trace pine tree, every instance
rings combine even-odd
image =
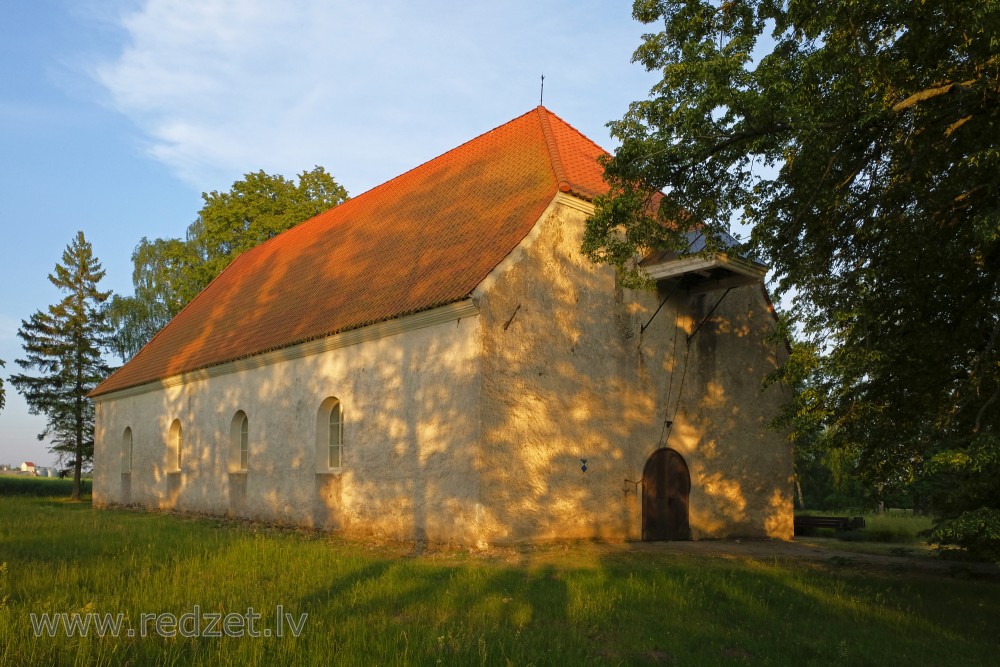
[[[21,325],[17,335],[24,341],[25,358],[16,360],[20,367],[39,371],[37,376],[19,374],[11,376],[10,381],[24,397],[32,414],[45,414],[48,424],[38,439],[49,441],[61,464],[69,463],[73,470],[73,500],[79,500],[81,474],[84,462],[93,458],[94,406],[85,396],[111,371],[100,354],[110,332],[103,306],[111,293],[98,291],[97,285],[105,273],[82,232],[78,232],[72,243],[63,252],[62,261],[48,277],[49,281],[67,294],[60,302],[34,314]]]

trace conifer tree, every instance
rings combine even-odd
[[[21,324],[18,335],[23,341],[25,357],[16,361],[25,371],[35,369],[37,375],[19,374],[11,376],[10,382],[24,397],[32,414],[45,414],[48,423],[38,439],[49,441],[61,464],[69,463],[73,471],[72,499],[80,498],[80,479],[84,463],[92,459],[94,443],[94,407],[86,395],[111,371],[100,354],[110,332],[103,305],[111,293],[98,290],[98,283],[106,274],[81,231],[62,254],[62,261],[48,277],[49,281],[66,294],[62,300],[44,310],[37,311]]]

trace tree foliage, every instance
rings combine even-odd
[[[872,487],[914,484],[929,495],[946,521],[981,508],[1000,509],[1000,487],[972,483],[997,475],[997,457],[971,455],[980,448],[995,452],[1000,400],[1000,59],[1000,2],[976,0],[880,1],[799,3],[779,0],[637,0],[633,16],[658,29],[645,36],[633,59],[664,75],[647,100],[634,102],[624,118],[609,125],[622,146],[604,167],[612,189],[589,222],[584,249],[593,259],[618,265],[626,278],[641,278],[633,262],[645,249],[677,246],[678,221],[696,221],[710,231],[725,230],[734,219],[752,227],[749,250],[773,266],[778,292],[787,294],[800,345],[778,378],[799,389],[785,417],[799,438],[822,432],[829,446],[857,450],[858,469]]]
[[[5,407],[5,389],[2,377],[0,377],[0,411]],[[0,368],[5,367],[5,362],[2,360],[0,360]]]
[[[94,406],[85,396],[110,373],[101,352],[110,330],[105,318],[104,305],[111,293],[98,290],[98,284],[105,273],[81,231],[75,238],[62,254],[62,261],[48,277],[51,283],[66,294],[58,303],[36,312],[21,324],[18,335],[22,340],[25,357],[16,361],[25,370],[36,369],[37,375],[17,374],[10,377],[11,383],[24,397],[32,414],[44,414],[47,419],[45,431],[38,436],[40,440],[48,440],[62,463],[69,463],[73,469],[73,499],[79,499],[82,466],[93,458]]]
[[[131,357],[230,263],[240,254],[294,226],[347,200],[347,192],[320,166],[311,171],[300,173],[298,182],[260,171],[247,174],[227,192],[202,193],[204,204],[196,219],[188,228],[184,239],[142,239],[132,255],[134,292],[133,296],[117,296],[108,304],[109,317],[116,331],[111,347],[124,361]]]

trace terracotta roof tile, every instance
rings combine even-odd
[[[545,108],[539,107],[294,228],[241,255],[135,356],[90,393],[97,396],[394,318],[464,299],[524,238],[558,190],[589,199],[607,190],[596,158],[604,153],[599,147]]]

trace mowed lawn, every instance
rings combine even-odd
[[[1000,649],[1000,583],[996,579],[909,572],[906,567],[880,569],[769,558],[723,558],[589,544],[563,544],[482,552],[458,548],[414,551],[413,545],[349,542],[328,535],[233,522],[128,511],[101,511],[53,497],[2,495],[0,499],[0,665],[226,665],[408,664],[495,665],[669,664],[674,665],[995,665]],[[86,637],[67,637],[63,627],[36,638],[30,616],[44,614],[123,614],[119,637],[98,635],[92,625]],[[230,616],[230,636],[185,636],[205,632],[212,618]],[[159,636],[153,619],[139,630],[141,615],[163,614]],[[248,608],[254,619],[256,637],[248,636]],[[282,636],[275,616],[281,606]]]

